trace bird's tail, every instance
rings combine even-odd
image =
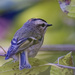
[[[25,68],[28,69],[32,68],[31,67],[31,66],[28,61],[28,58],[27,51],[22,51],[24,52],[20,53],[19,58],[19,69],[21,70]]]

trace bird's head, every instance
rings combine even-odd
[[[28,23],[27,26],[36,32],[40,34],[44,34],[46,31],[47,27],[52,26],[52,24],[48,24],[45,20],[38,18],[32,18],[28,20],[27,23]]]

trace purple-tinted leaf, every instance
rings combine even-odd
[[[63,12],[68,13],[70,12],[65,8],[70,5],[71,1],[72,0],[59,0],[60,8],[61,8]]]

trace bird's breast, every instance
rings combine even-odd
[[[33,45],[27,49],[28,51],[28,56],[31,57],[35,57],[43,43],[43,37],[40,41],[39,39],[39,43]]]

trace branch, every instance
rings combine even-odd
[[[67,45],[43,45],[40,49],[40,51],[75,51],[75,45],[69,45],[65,44]],[[6,53],[8,49],[7,48],[3,48],[6,49],[2,51],[2,50],[0,50],[0,54],[5,54]],[[0,47],[2,49],[1,46]]]
[[[43,45],[40,50],[41,51],[75,51],[75,45],[69,45],[65,44],[67,45]]]

